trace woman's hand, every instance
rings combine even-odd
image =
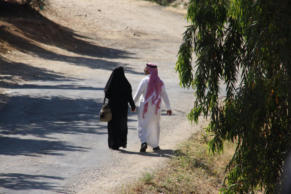
[[[136,107],[131,107],[131,111],[134,112],[136,111]]]
[[[172,115],[172,111],[171,110],[167,110],[167,115]]]

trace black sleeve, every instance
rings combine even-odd
[[[136,108],[135,103],[134,103],[132,95],[130,93],[129,97],[129,101],[131,108]]]

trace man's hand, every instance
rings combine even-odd
[[[131,111],[134,112],[136,111],[136,108],[135,107],[131,107]]]
[[[172,115],[172,111],[171,110],[167,110],[167,115]]]

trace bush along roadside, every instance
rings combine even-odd
[[[201,194],[212,193],[218,193],[223,183],[225,172],[225,168],[234,153],[235,144],[225,143],[223,153],[214,155],[209,152],[207,143],[211,136],[203,132],[199,132],[195,134],[188,140],[179,146],[179,149],[175,151],[175,155],[164,168],[158,170],[153,173],[151,172],[145,173],[139,181],[129,186],[127,185],[123,187],[121,193],[126,194],[137,194],[142,193],[144,194],[149,193],[153,194],[158,193],[180,193],[197,193]]]

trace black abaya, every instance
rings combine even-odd
[[[120,147],[126,147],[127,141],[127,135],[128,129],[127,125],[128,107],[128,102],[132,108],[136,108],[132,96],[132,89],[130,84],[126,78],[122,67],[116,67],[113,71],[106,85],[105,90],[105,97],[109,99],[109,105],[111,109],[112,113],[112,120],[108,124],[108,144],[109,148],[113,149],[117,149]]]

